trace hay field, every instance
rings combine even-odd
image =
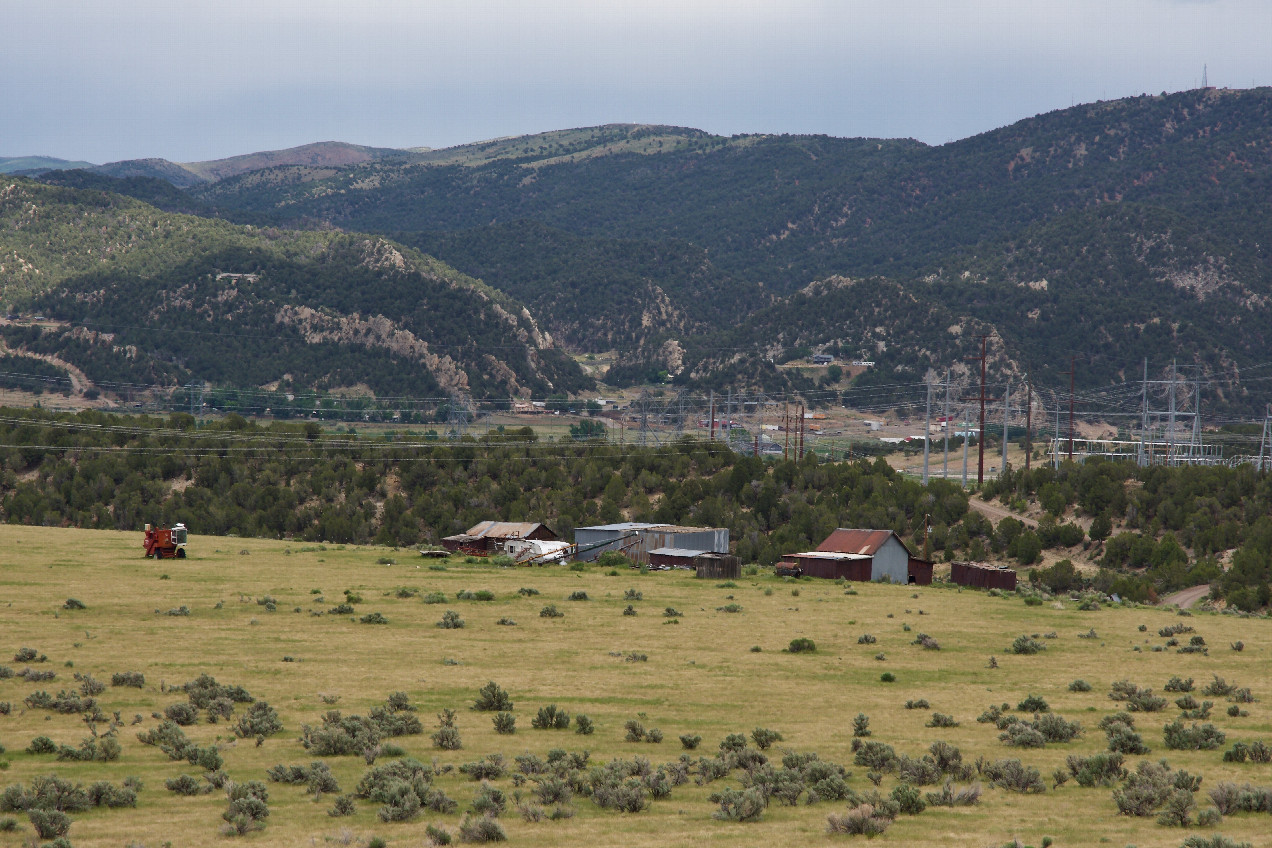
[[[1223,749],[1198,752],[1166,751],[1161,729],[1179,710],[1136,715],[1137,726],[1156,757],[1205,776],[1198,800],[1221,779],[1272,785],[1272,766],[1222,763],[1222,751],[1236,741],[1272,740],[1269,622],[1147,608],[1079,611],[1072,601],[1036,606],[971,590],[784,580],[762,573],[724,587],[679,573],[607,573],[607,569],[501,568],[451,559],[438,571],[413,551],[192,536],[189,560],[143,560],[140,534],[0,526],[0,663],[21,670],[12,655],[26,645],[45,654],[58,679],[37,685],[17,677],[0,680],[0,700],[12,703],[12,715],[0,715],[1,787],[53,772],[84,783],[136,774],[145,783],[136,809],[77,812],[69,836],[74,846],[205,846],[235,844],[219,833],[226,802],[222,791],[186,799],[164,789],[163,780],[199,770],[138,742],[136,732],[159,724],[150,714],[185,697],[163,689],[208,673],[275,706],[286,729],[259,746],[235,739],[225,722],[185,728],[200,746],[219,741],[232,780],[264,779],[267,767],[313,760],[297,741],[302,723],[317,724],[335,695],[335,709],[364,715],[394,691],[405,691],[418,707],[426,734],[395,739],[412,757],[457,766],[487,754],[589,750],[593,762],[640,754],[657,764],[680,757],[679,734],[701,734],[701,754],[712,755],[724,735],[771,727],[785,737],[776,747],[811,752],[849,767],[853,789],[870,789],[864,767],[852,765],[852,718],[865,712],[875,739],[917,758],[937,739],[959,746],[966,761],[1018,757],[1042,770],[1048,792],[1026,796],[987,787],[979,807],[934,809],[898,818],[877,844],[997,846],[1016,836],[1032,846],[1048,835],[1059,845],[1178,846],[1189,830],[1118,816],[1108,788],[1051,787],[1050,775],[1069,754],[1091,754],[1106,747],[1096,721],[1120,707],[1106,696],[1113,681],[1125,678],[1158,692],[1173,674],[1208,683],[1214,673],[1255,691],[1248,717],[1230,718],[1220,697],[1211,720],[1229,735]],[[842,845],[861,838],[827,835],[826,815],[846,810],[844,803],[770,807],[758,823],[713,820],[709,793],[738,783],[737,773],[704,788],[691,781],[641,814],[614,814],[576,796],[574,819],[527,824],[512,810],[502,818],[511,845]],[[386,825],[365,800],[352,818],[328,818],[331,796],[313,802],[302,787],[271,783],[268,826],[239,841],[257,845],[365,844],[373,834],[393,845],[424,846],[426,823],[455,828],[477,785],[453,772],[436,784],[460,804],[460,813]],[[74,689],[74,671],[105,680],[123,670],[145,673],[145,689],[110,688],[99,699],[104,710],[145,720],[120,732],[123,755],[114,763],[67,763],[23,751],[37,734],[74,747],[88,734],[80,718],[22,706],[31,691]],[[1032,693],[1086,730],[1077,741],[1035,750],[1009,748],[977,716],[991,704],[1016,703]],[[479,687],[493,679],[515,700],[516,735],[496,735],[489,714],[469,710]],[[594,719],[595,735],[531,729],[531,718],[547,703]],[[1210,655],[1152,652],[1159,628],[1181,622],[1195,627]],[[442,709],[457,709],[463,751],[435,750],[429,736]],[[1266,845],[1267,815],[1226,817],[1217,831]],[[360,624],[347,615],[311,615],[343,601],[346,588],[362,595],[356,614],[382,613],[388,625]],[[352,792],[367,767],[360,757],[329,757],[343,792]],[[1021,633],[1054,634],[1043,654],[1014,657],[1008,646]],[[631,718],[664,731],[662,744],[624,742],[624,723]],[[930,711],[902,708],[918,697],[962,723],[954,729],[927,729]],[[0,833],[0,847],[25,844],[33,835],[23,816],[21,833]],[[797,636],[815,640],[816,654],[789,654],[782,651]],[[464,629],[442,630],[434,625],[449,608],[466,620]],[[493,602],[454,600],[457,591],[494,591]],[[628,588],[642,592],[635,616],[622,615]],[[935,652],[911,643],[921,631],[940,642]],[[1092,683],[1091,693],[1067,691],[1075,677]],[[552,620],[537,613],[551,602],[566,614]],[[428,592],[445,592],[446,604],[424,604]],[[275,613],[256,602],[268,594],[278,600]],[[85,603],[85,610],[61,609],[68,597]],[[400,587],[420,590],[419,597],[397,598]],[[668,605],[684,613],[678,620],[663,617]],[[877,644],[857,644],[864,632],[877,636]],[[185,604],[189,617],[162,614]],[[511,779],[495,781],[512,797]],[[732,601],[741,612],[717,611]],[[565,600],[579,590],[589,601]]]

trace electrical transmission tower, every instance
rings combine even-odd
[[[455,393],[451,397],[446,428],[446,438],[457,441],[467,434],[469,424],[475,417],[475,411],[471,397],[465,393]]]

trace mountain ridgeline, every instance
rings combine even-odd
[[[391,397],[434,398],[465,394],[502,397],[577,391],[588,384],[577,364],[555,347],[523,305],[429,257],[376,236],[255,228],[165,212],[118,195],[17,181],[0,191],[0,221],[5,242],[0,260],[6,296],[39,312],[44,320],[0,325],[0,337],[11,351],[57,363],[97,385],[180,386],[197,379],[221,386],[268,387],[285,395],[296,391],[358,392]]]
[[[1219,408],[1248,414],[1267,400],[1240,383],[1241,370],[1265,360],[1272,320],[1272,215],[1272,89],[1200,90],[1075,106],[936,148],[914,141],[804,136],[719,136],[673,127],[614,125],[500,140],[437,151],[318,147],[185,166],[173,183],[188,203],[145,177],[164,178],[167,166],[116,168],[112,175],[53,172],[45,180],[130,195],[163,208],[221,220],[206,223],[245,251],[279,252],[281,244],[387,244],[415,264],[431,256],[490,287],[466,290],[506,296],[505,311],[579,353],[617,352],[607,382],[628,385],[656,377],[698,386],[799,387],[799,378],[774,365],[811,350],[876,361],[870,380],[904,382],[963,363],[987,335],[996,377],[1031,373],[1036,383],[1058,385],[1076,355],[1079,386],[1096,387],[1133,377],[1145,357],[1156,374],[1173,358],[1207,373]],[[288,305],[367,315],[377,285],[302,284],[299,278],[331,265],[300,247],[284,249],[292,275],[270,265],[261,279],[287,280]],[[50,255],[84,278],[4,276],[4,298],[64,314],[103,288],[102,266]],[[472,365],[469,384],[487,391],[547,385],[570,392],[587,383],[553,347],[540,347],[513,380]],[[124,255],[117,269],[166,286],[195,271],[190,254],[165,266]],[[256,385],[266,369],[233,359],[215,373]],[[40,238],[5,244],[10,268],[41,253]],[[483,330],[459,312],[448,324],[446,345]],[[504,330],[496,327],[463,354],[478,363]],[[312,380],[331,366],[315,363],[288,372]],[[323,248],[324,256],[350,257],[354,248]],[[177,368],[182,352],[169,351],[165,368]]]

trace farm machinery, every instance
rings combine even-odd
[[[178,558],[185,558],[188,534],[186,526],[182,523],[177,523],[171,528],[156,528],[146,523],[143,544],[146,557],[155,559]]]
[[[514,557],[517,565],[543,565],[551,563],[564,563],[585,552],[608,546],[612,549],[625,554],[638,544],[639,538],[636,533],[628,533],[618,538],[583,546],[554,541],[518,540],[509,542],[504,549]]]

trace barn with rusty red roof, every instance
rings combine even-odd
[[[878,530],[839,528],[830,534],[815,551],[791,554],[784,557],[782,563],[785,567],[797,567],[810,576],[832,579],[867,580],[887,580],[893,583],[931,584],[932,577],[932,563],[914,556],[896,533],[889,530]]]

